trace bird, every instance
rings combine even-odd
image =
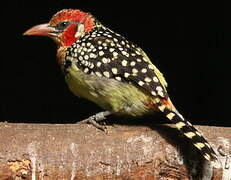
[[[90,13],[77,9],[63,9],[54,14],[48,23],[37,25],[27,30],[23,35],[34,36],[46,36],[54,40],[57,45],[57,61],[64,75],[67,84],[71,92],[75,95],[93,102],[104,110],[91,116],[83,121],[89,122],[98,128],[103,130],[105,128],[99,122],[105,120],[107,116],[112,115],[139,117],[147,114],[156,113],[162,113],[194,146],[208,162],[214,162],[218,161],[218,157],[211,145],[193,125],[181,115],[172,102],[167,91],[167,83],[163,75],[159,70],[152,62],[146,53],[137,45],[104,25],[94,16]]]

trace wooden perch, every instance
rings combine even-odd
[[[124,125],[108,126],[108,134],[98,130],[90,125],[82,124],[18,124],[0,123],[0,180],[66,180],[106,180],[110,179],[123,180],[186,180],[193,179],[198,180],[203,178],[203,180],[211,179],[216,180],[230,180],[231,176],[231,163],[230,159],[231,145],[231,128],[219,127],[196,126],[211,143],[215,150],[219,149],[219,154],[222,162],[223,170],[222,176],[222,169],[212,169],[201,157],[197,150],[181,135],[170,125],[156,125],[138,126]]]

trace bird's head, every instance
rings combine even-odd
[[[47,36],[51,38],[60,46],[69,46],[79,39],[94,28],[95,24],[95,20],[93,16],[91,14],[75,9],[65,9],[58,12],[54,15],[53,16],[49,22],[49,23],[37,25],[31,28],[24,33],[24,35],[45,36]]]

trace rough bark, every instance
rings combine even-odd
[[[106,180],[110,179],[123,180],[177,180],[202,179],[231,180],[231,163],[230,159],[231,149],[231,128],[223,127],[196,126],[211,143],[215,150],[219,149],[218,153],[221,159],[223,168],[223,176],[222,169],[217,168],[213,168],[205,161],[201,157],[198,151],[181,135],[170,125],[129,126],[125,125],[108,126],[109,133],[105,134],[90,125],[82,124],[18,124],[0,123],[0,180],[30,180],[94,180]]]

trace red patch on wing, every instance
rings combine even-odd
[[[155,104],[151,98],[150,101],[144,104],[149,108],[154,110],[158,110],[158,108]]]
[[[175,109],[175,108],[170,99],[168,98],[169,99],[161,98],[160,100],[162,104],[166,106],[167,108],[171,109]],[[153,101],[154,100],[149,100],[151,101],[145,104],[145,105],[151,109],[156,110],[158,110],[158,108]]]
[[[170,99],[169,98],[167,99],[161,99],[162,104],[164,104],[167,108],[171,109],[175,109],[175,108]]]

